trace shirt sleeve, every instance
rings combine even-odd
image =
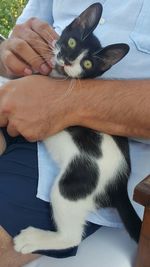
[[[51,25],[53,25],[53,13],[52,15],[53,0],[29,0],[21,15],[20,16],[17,20],[16,24],[24,23],[24,22],[32,17],[36,17],[43,21],[47,22]]]

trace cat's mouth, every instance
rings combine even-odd
[[[74,72],[72,69],[72,65],[71,64],[69,65],[64,64],[62,67],[62,65],[58,65],[57,63],[56,68],[56,69],[60,74],[73,78],[77,78],[81,77],[79,76],[75,73]]]
[[[58,69],[60,73],[66,75],[70,77],[73,77],[74,76],[71,69],[72,69],[73,65],[73,63],[66,59],[57,59],[57,71]]]

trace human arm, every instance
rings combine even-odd
[[[4,126],[8,124],[8,132],[14,136],[18,133],[22,134],[26,138],[31,141],[36,140],[41,140],[62,130],[67,127],[75,125],[82,125],[103,132],[114,135],[129,136],[148,138],[150,137],[150,131],[149,127],[150,117],[149,101],[150,93],[150,80],[144,80],[131,81],[119,80],[110,81],[102,80],[83,80],[79,81],[75,80],[72,90],[69,91],[70,81],[59,81],[43,76],[36,75],[27,77],[12,81],[5,85],[0,92],[0,125]]]

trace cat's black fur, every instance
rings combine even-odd
[[[129,45],[122,43],[109,45],[104,48],[102,47],[100,42],[97,37],[93,33],[93,31],[99,22],[102,12],[102,6],[98,3],[96,3],[83,13],[69,25],[65,28],[56,44],[57,47],[60,47],[60,51],[58,55],[57,54],[57,59],[63,59],[65,64],[70,64],[70,62],[76,59],[79,54],[83,51],[87,50],[86,54],[82,60],[81,63],[83,70],[79,77],[80,78],[93,78],[101,75],[119,61],[127,54],[129,50]],[[93,66],[91,69],[85,69],[83,65],[83,61],[88,59],[92,62]],[[74,50],[68,46],[68,41],[70,37],[76,40],[76,46]],[[95,15],[91,16],[91,10],[94,8]]]

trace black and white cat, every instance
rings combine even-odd
[[[68,128],[44,141],[48,151],[58,163],[60,167],[60,173],[55,179],[50,198],[53,210],[53,215],[57,230],[56,232],[42,230],[30,227],[22,231],[19,235],[14,238],[15,250],[24,254],[39,250],[59,249],[63,249],[79,245],[84,234],[84,228],[88,212],[97,210],[102,207],[113,207],[117,209],[128,232],[133,239],[138,241],[141,226],[141,222],[134,210],[128,197],[127,190],[127,184],[130,171],[130,160],[128,142],[127,138],[116,136],[112,136],[84,127],[75,126]],[[100,3],[95,3],[88,8],[68,26],[65,28],[56,44],[54,49],[56,66],[57,71],[70,77],[77,78],[92,78],[101,75],[119,61],[128,53],[129,49],[128,45],[124,44],[113,44],[103,48],[98,39],[94,36],[93,32],[100,20],[102,12],[102,7]]]

